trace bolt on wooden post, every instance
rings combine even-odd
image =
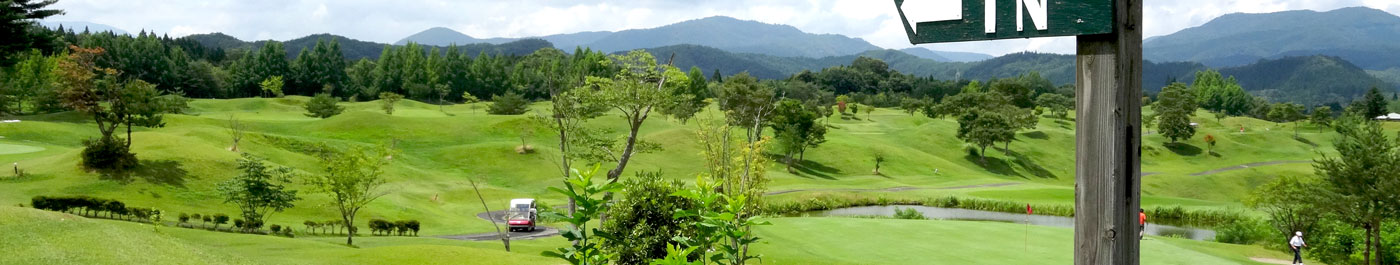
[[[912,44],[1058,36],[1076,36],[1076,145],[1075,264],[1139,264],[1136,212],[1140,207],[1141,83],[1142,61],[1141,0],[963,0],[952,8],[947,1],[929,0],[893,0]],[[941,12],[950,8],[962,12]]]

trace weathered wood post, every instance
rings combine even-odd
[[[1136,213],[1140,206],[1140,135],[1142,51],[1142,11],[1141,0],[963,0],[959,2],[924,0],[893,0],[912,44],[1058,36],[1077,36],[1076,86],[1076,171],[1075,264],[1139,264]],[[938,11],[950,7],[954,2],[962,12],[954,17]]]
[[[1116,29],[1113,33],[1077,36],[1076,81],[1076,103],[1077,111],[1076,144],[1075,264],[1139,264],[1137,211],[1140,207],[1141,83],[1142,61],[1141,0],[1114,0],[1114,21]]]

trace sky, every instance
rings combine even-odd
[[[870,0],[531,0],[522,1],[502,0],[487,1],[473,0],[184,0],[61,0],[52,7],[64,10],[66,14],[49,18],[48,21],[82,21],[109,25],[131,32],[143,30],[168,34],[173,37],[203,33],[221,32],[245,40],[287,40],[318,33],[330,33],[367,41],[393,43],[407,36],[432,27],[446,27],[476,38],[539,36],[587,31],[612,31],[655,27],[711,16],[726,16],[769,23],[790,25],[809,33],[839,34],[863,39],[880,47],[898,49],[911,47],[892,1]],[[1201,25],[1218,16],[1230,13],[1262,13],[1303,9],[1324,11],[1353,6],[1365,6],[1400,15],[1400,0],[1155,0],[1144,2],[1144,37],[1169,34],[1187,28]],[[1058,37],[962,43],[926,44],[917,46],[936,50],[970,52],[998,55],[1023,51],[1074,53],[1073,37]],[[959,0],[924,0],[946,2]]]

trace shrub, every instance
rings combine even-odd
[[[375,235],[381,234],[389,230],[390,224],[388,221],[380,219],[373,219],[369,221],[368,226],[370,229],[372,234]]]
[[[305,109],[307,110],[306,117],[327,118],[340,114],[344,109],[344,107],[337,105],[339,100],[328,93],[319,93],[305,104]]]
[[[617,240],[603,240],[602,249],[615,254],[613,261],[619,264],[645,264],[651,260],[666,257],[667,245],[680,245],[675,237],[695,237],[697,228],[687,223],[695,221],[694,217],[678,219],[674,217],[677,210],[692,209],[696,203],[686,198],[671,195],[686,188],[682,182],[663,179],[655,172],[643,172],[638,177],[624,181],[620,199],[607,209],[607,220],[602,225],[602,231],[617,236]]]
[[[215,229],[217,230],[218,226],[223,224],[227,224],[230,220],[229,216],[228,216],[224,214],[215,214],[212,221],[215,223]]]
[[[493,102],[488,108],[488,113],[496,115],[516,115],[523,114],[528,111],[528,105],[531,103],[521,95],[509,91],[501,95],[494,97]]]
[[[1216,241],[1224,243],[1239,244],[1252,244],[1269,239],[1273,229],[1261,220],[1250,218],[1245,218],[1238,221],[1227,224],[1217,230]]]
[[[99,172],[104,175],[120,174],[137,166],[138,162],[134,154],[130,153],[128,148],[125,143],[114,138],[99,138],[94,140],[84,140],[83,144],[85,147],[81,154],[81,164],[85,169]]]
[[[905,208],[901,209],[896,207],[895,212],[893,217],[898,219],[922,220],[926,219],[924,215],[916,209],[912,208]]]
[[[399,236],[401,236],[408,231],[407,221],[402,221],[397,221],[393,223],[393,227],[397,232]]]
[[[233,221],[234,227],[238,228],[241,230],[246,230],[246,222],[242,219],[234,219]]]
[[[275,234],[281,232],[282,228],[281,226],[276,224],[273,224],[269,226],[270,231]]]
[[[181,213],[178,217],[178,219],[179,223],[183,224],[184,223],[188,223],[186,222],[192,217],[185,213]]]

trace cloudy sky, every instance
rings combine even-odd
[[[726,0],[704,1],[682,0],[498,0],[490,1],[468,0],[455,1],[437,0],[146,0],[60,0],[54,7],[67,11],[65,15],[53,17],[49,21],[82,21],[110,25],[133,33],[142,29],[178,36],[202,33],[221,32],[246,40],[276,39],[285,40],[316,33],[331,33],[363,40],[390,43],[430,27],[447,27],[477,38],[537,36],[585,31],[615,31],[625,29],[656,27],[687,20],[720,15],[770,23],[792,25],[806,32],[840,34],[864,39],[878,46],[895,49],[910,47],[892,1],[878,0]],[[1147,2],[1144,11],[1145,36],[1149,37],[1168,34],[1185,28],[1197,26],[1223,14],[1240,12],[1257,13],[1305,9],[1323,11],[1352,6],[1367,6],[1400,15],[1400,0],[1156,0]],[[1060,53],[1073,53],[1073,39],[1064,37],[968,43],[928,44],[919,46],[937,50],[976,52],[997,55],[1027,50]]]

